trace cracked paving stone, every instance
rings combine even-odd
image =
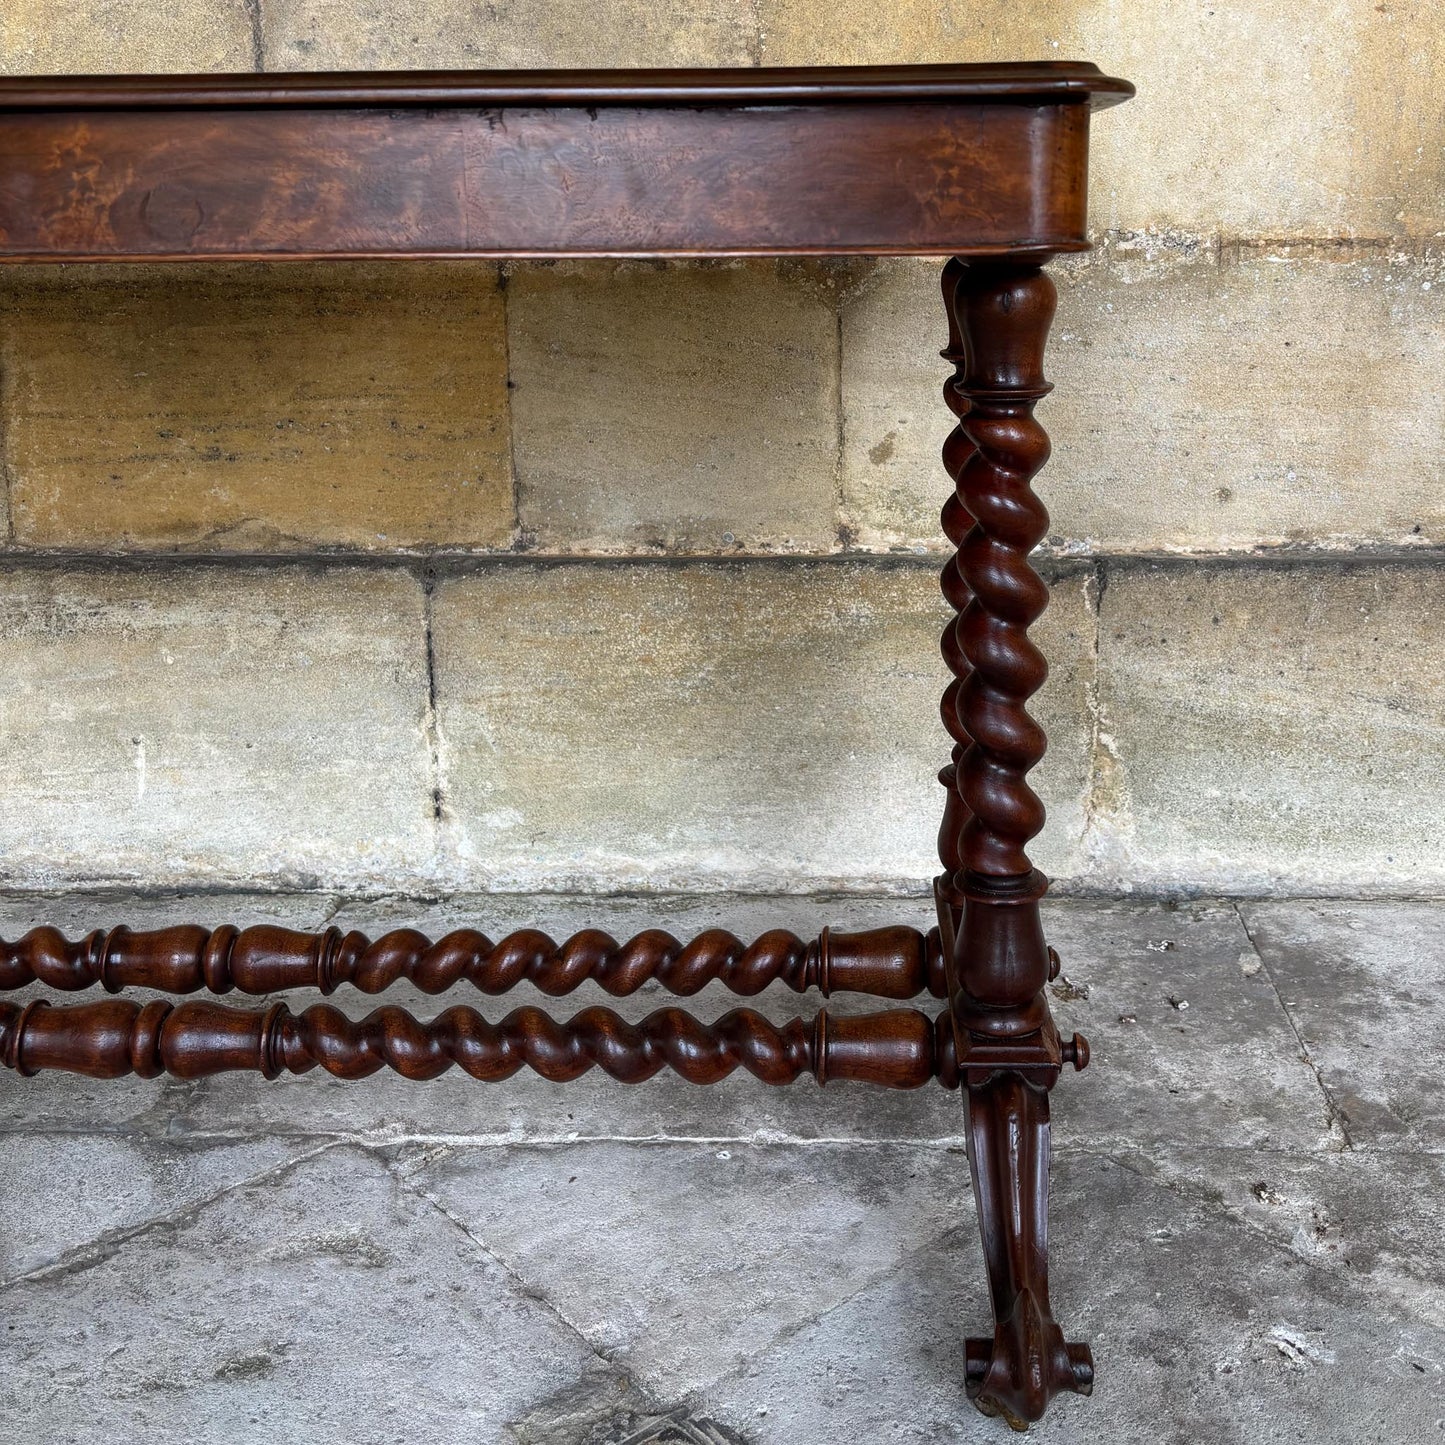
[[[1311,1266],[1215,1208],[1184,1199],[1107,1160],[1071,1156],[1057,1160],[1051,1235],[1053,1303],[1068,1337],[1091,1342],[1098,1372],[1092,1399],[1061,1395],[1050,1409],[1049,1434],[1121,1445],[1283,1445],[1315,1440],[1438,1440],[1445,1411],[1445,1332],[1402,1309],[1364,1298],[1346,1277]],[[884,1445],[996,1442],[1007,1437],[999,1422],[978,1416],[964,1398],[961,1335],[982,1333],[988,1311],[976,1244],[963,1229],[915,1250],[895,1272],[753,1358],[734,1375],[698,1394],[691,1407],[742,1431],[753,1445],[834,1445],[840,1437]]]
[[[290,1161],[307,1147],[294,1140],[269,1138],[237,1143],[159,1140],[142,1136],[8,1133],[0,1137],[0,1277],[6,1279],[54,1264],[73,1252],[175,1214]]]
[[[1109,1148],[1124,1140],[1140,1143],[1186,1139],[1205,1145],[1315,1149],[1329,1136],[1328,1111],[1269,978],[1260,967],[1233,906],[1222,904],[1173,905],[1061,901],[1046,904],[1046,932],[1060,954],[1069,989],[1052,988],[1050,1002],[1064,1037],[1076,1029],[1089,1039],[1093,1061],[1081,1078],[1067,1073],[1051,1098],[1056,1137],[1062,1147]]]
[[[1242,914],[1355,1148],[1402,1150],[1445,1148],[1445,1095],[1439,1087],[1445,1044],[1445,904],[1300,902],[1242,904]]]
[[[778,1336],[893,1271],[917,1244],[962,1224],[974,1228],[965,1153],[894,1145],[875,1148],[581,1144],[544,1150],[458,1149],[436,1160],[420,1153],[403,1171],[416,1187],[436,1198],[527,1284],[552,1301],[592,1344],[661,1399],[681,1399],[770,1345]]]
[[[550,1309],[518,1291],[510,1277],[435,1207],[399,1185],[381,1161],[345,1145],[303,1162],[263,1185],[243,1186],[183,1217],[136,1235],[93,1261],[8,1286],[3,1296],[7,1368],[0,1374],[0,1439],[19,1440],[2,1422],[26,1421],[24,1439],[52,1442],[139,1439],[150,1445],[207,1445],[268,1438],[341,1445],[501,1440],[507,1423],[595,1365],[594,1353]]]
[[[1358,1150],[1310,1156],[1262,1151],[1181,1149],[1150,1155],[1133,1151],[1125,1162],[1163,1184],[1211,1202],[1311,1263],[1346,1274],[1361,1288],[1372,1288],[1398,1301],[1417,1316],[1445,1329],[1445,1256],[1441,1249],[1440,1199],[1445,1198],[1445,1155]]]

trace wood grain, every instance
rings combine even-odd
[[[99,1079],[161,1075],[191,1080],[229,1071],[258,1071],[268,1078],[320,1068],[340,1079],[360,1080],[386,1067],[411,1080],[432,1080],[455,1066],[480,1082],[501,1082],[525,1066],[555,1083],[576,1080],[595,1067],[622,1083],[643,1083],[665,1068],[696,1084],[716,1084],[741,1068],[766,1085],[787,1085],[810,1073],[818,1083],[847,1080],[900,1089],[917,1088],[936,1078],[947,1087],[957,1087],[951,1032],[918,1010],[896,1010],[868,1015],[793,1019],[779,1025],[749,1009],[736,1009],[707,1024],[677,1008],[661,1008],[635,1024],[602,1007],[588,1008],[563,1022],[534,1007],[519,1008],[494,1025],[469,1006],[454,1006],[428,1022],[388,1005],[356,1021],[331,1005],[317,1004],[295,1014],[279,1002],[263,1010],[239,1010],[211,1002],[109,1000],[57,1008],[40,999],[24,1006],[0,1002],[0,1063],[24,1075],[56,1069]]]
[[[111,110],[0,112],[0,260],[164,260],[237,258],[960,253],[1084,249],[1087,106],[852,101],[813,106],[536,108]]]
[[[164,929],[136,932],[124,926],[94,931],[73,942],[51,926],[33,929],[15,942],[0,940],[0,990],[16,990],[38,981],[61,992],[79,991],[98,985],[113,993],[136,987],[183,994],[202,990],[263,995],[294,988],[315,988],[327,994],[344,985],[374,995],[404,979],[426,994],[441,994],[464,982],[483,994],[501,995],[526,982],[551,996],[566,995],[591,982],[613,996],[629,996],[653,981],[673,994],[691,996],[714,982],[734,993],[752,997],[776,982],[796,991],[849,992],[896,999],[945,993],[939,935],[899,926],[850,933],[827,928],[807,944],[790,930],[770,929],[749,944],[723,928],[708,929],[685,944],[661,929],[649,929],[622,943],[599,929],[584,929],[559,944],[539,929],[519,929],[494,942],[476,929],[456,929],[433,941],[414,929],[393,930],[374,940],[362,933],[331,928],[312,934],[265,925],[244,928],[177,925]]]

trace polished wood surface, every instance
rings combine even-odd
[[[642,1083],[666,1067],[693,1084],[715,1084],[741,1068],[766,1085],[787,1085],[808,1073],[820,1084],[845,1080],[898,1089],[918,1088],[936,1077],[948,1087],[957,1084],[952,1038],[943,1020],[913,1009],[851,1016],[818,1015],[777,1025],[751,1009],[735,1009],[708,1024],[677,1008],[664,1008],[633,1024],[607,1008],[591,1007],[562,1022],[533,1006],[516,1009],[495,1025],[468,1006],[454,1006],[426,1022],[395,1006],[381,1007],[358,1021],[331,1005],[317,1004],[295,1015],[281,1002],[262,1010],[243,1010],[201,1000],[179,1004],[111,999],[57,1008],[40,999],[23,1006],[0,1001],[0,1061],[24,1076],[53,1068],[100,1079],[161,1074],[192,1080],[231,1070],[259,1071],[267,1078],[305,1073],[318,1066],[339,1079],[360,1080],[386,1067],[411,1080],[432,1080],[455,1066],[480,1082],[501,1082],[526,1066],[554,1083],[576,1080],[595,1067],[622,1083]]]
[[[995,1320],[994,1336],[966,1342],[966,1389],[979,1408],[1020,1428],[1041,1417],[1055,1393],[1092,1391],[1093,1364],[1088,1345],[1068,1343],[1052,1314],[1048,1283],[1049,1092],[1067,1061],[1082,1070],[1090,1055],[1083,1037],[1060,1041],[1043,990],[1060,965],[1045,940],[1039,904],[1048,882],[1033,866],[1025,846],[1044,826],[1044,805],[1026,779],[1046,750],[1046,737],[1025,706],[1047,677],[1046,660],[1027,634],[1048,603],[1048,587],[1027,560],[1048,529],[1048,514],[1030,483],[1049,456],[1048,437],[1033,415],[1036,403],[1052,389],[1043,372],[1044,349],[1056,302],[1055,287],[1038,265],[1020,261],[968,262],[956,257],[944,267],[942,282],[948,341],[942,356],[955,367],[944,396],[958,423],[943,444],[943,463],[955,486],[942,511],[942,527],[957,549],[942,571],[941,588],[955,615],[943,633],[941,654],[955,678],[944,693],[941,715],[954,747],[940,778],[946,790],[936,894],[956,1052],[968,1110],[968,1150]]]
[[[632,1024],[606,1008],[588,1007],[564,1022],[526,1006],[495,1023],[460,1005],[425,1023],[392,1006],[355,1021],[331,1005],[246,1011],[206,1001],[0,1002],[0,1062],[22,1074],[57,1068],[100,1078],[312,1070],[356,1080],[385,1067],[419,1080],[455,1067],[492,1082],[527,1067],[560,1082],[596,1069],[630,1083],[668,1069],[701,1084],[743,1069],[769,1085],[811,1076],[911,1089],[935,1078],[965,1094],[968,1150],[994,1317],[993,1334],[966,1340],[961,1375],[968,1399],[1020,1430],[1043,1414],[1055,1393],[1092,1389],[1093,1356],[1053,1319],[1048,1276],[1049,1095],[1066,1065],[1086,1067],[1087,1041],[1059,1038],[1044,988],[1059,968],[1038,907],[1048,885],[1026,853],[1045,813],[1027,778],[1047,740],[1026,709],[1047,668],[1028,631],[1047,605],[1047,587],[1027,561],[1049,521],[1031,482],[1049,453],[1033,407],[1049,391],[1042,360],[1056,296],[1041,266],[1057,253],[1085,249],[1087,144],[1091,113],[1133,92],[1088,64],[1045,63],[827,70],[237,76],[0,79],[0,262],[504,256],[942,255],[947,402],[956,422],[942,456],[953,485],[941,522],[954,550],[941,579],[952,614],[941,644],[952,678],[941,705],[949,741],[934,930],[824,931],[812,942],[775,929],[749,943],[716,928],[686,943],[654,928],[624,942],[588,929],[560,943],[533,929],[493,941],[479,931],[303,934],[270,926],[96,931],[75,942],[47,927],[0,946],[0,987],[268,994],[296,987],[376,993],[403,979],[435,995],[461,984],[496,995],[525,982],[555,996],[592,984],[620,996],[652,984],[688,996],[712,983],[748,996],[770,986],[948,1001],[935,1018],[915,1008],[775,1023],[746,1008],[705,1023],[674,1007]]]
[[[796,992],[851,992],[896,1000],[947,993],[939,935],[899,926],[852,933],[825,928],[811,943],[786,930],[770,930],[749,944],[724,929],[709,929],[685,944],[661,929],[649,929],[622,943],[597,928],[580,931],[559,944],[539,929],[518,930],[495,942],[475,929],[457,929],[434,941],[413,929],[394,930],[373,941],[360,931],[305,933],[272,926],[205,928],[183,925],[150,932],[116,928],[72,941],[52,927],[35,928],[14,943],[0,939],[0,990],[15,990],[35,982],[69,993],[99,984],[111,993],[138,987],[185,995],[200,990],[265,995],[293,988],[314,988],[328,995],[344,984],[373,995],[404,979],[428,995],[442,994],[463,981],[483,994],[500,995],[525,982],[554,997],[569,994],[591,981],[612,996],[628,996],[653,981],[675,995],[692,996],[713,982],[736,994],[752,997],[777,982]]]
[[[1096,109],[1119,103],[1135,93],[1130,82],[1104,75],[1089,62],[1050,61],[883,66],[479,71],[292,72],[269,74],[137,75],[0,77],[0,109],[62,110],[293,107],[447,107],[655,105],[794,105],[859,100],[886,102],[941,100],[966,102],[1085,103]]]
[[[718,71],[491,78],[437,75],[148,78],[53,82],[0,79],[0,259],[23,260],[636,255],[1047,253],[1084,248],[1087,139],[1091,104],[1122,98],[1125,85],[1076,65],[895,68],[877,71]]]

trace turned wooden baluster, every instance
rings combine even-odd
[[[341,1079],[360,1079],[386,1066],[414,1081],[435,1078],[455,1065],[480,1082],[500,1082],[526,1066],[553,1082],[570,1082],[596,1067],[621,1082],[639,1083],[667,1067],[694,1084],[714,1084],[741,1067],[765,1084],[786,1085],[808,1072],[819,1082],[851,1080],[896,1088],[916,1088],[933,1079],[956,1088],[953,1040],[944,1023],[914,1009],[836,1018],[823,1010],[811,1020],[793,1019],[778,1026],[749,1009],[734,1010],[707,1024],[676,1008],[661,1009],[634,1024],[605,1008],[591,1007],[562,1022],[533,1007],[519,1008],[494,1025],[470,1007],[456,1006],[425,1022],[392,1005],[355,1020],[328,1004],[313,1005],[297,1015],[279,1002],[264,1010],[239,1010],[213,1002],[108,1000],[56,1008],[44,1000],[0,1004],[0,1063],[24,1075],[54,1068],[98,1078],[174,1076],[188,1080],[230,1070],[260,1071],[267,1079],[320,1067]]]
[[[143,933],[120,927],[68,941],[56,928],[36,928],[14,943],[0,940],[0,990],[16,989],[36,981],[66,992],[101,984],[109,993],[138,986],[176,993],[196,992],[262,994],[308,986],[328,994],[344,984],[375,995],[404,977],[426,994],[440,994],[463,980],[485,994],[503,994],[524,981],[555,997],[569,993],[591,980],[613,996],[628,996],[653,979],[675,995],[693,995],[714,980],[736,994],[753,995],[778,981],[795,991],[852,992],[905,1000],[926,991],[943,998],[946,990],[939,935],[898,926],[853,933],[826,928],[809,944],[787,930],[770,930],[749,944],[723,929],[709,929],[685,944],[661,929],[648,929],[622,944],[600,929],[583,930],[560,944],[534,928],[513,932],[495,943],[475,929],[456,929],[433,942],[415,929],[394,930],[373,941],[363,933],[330,928],[314,935],[271,926],[206,928],[182,925]]]
[[[1066,1344],[1050,1308],[1047,1268],[1049,1093],[1065,1060],[1082,1069],[1088,1050],[1082,1038],[1060,1042],[1043,989],[1057,964],[1045,942],[1037,906],[1048,882],[1032,865],[1024,846],[1043,826],[1045,809],[1025,778],[1044,753],[1047,739],[1024,705],[1046,679],[1046,661],[1026,633],[1047,604],[1047,587],[1026,559],[1047,531],[1048,514],[1029,484],[1049,456],[1048,438],[1032,414],[1035,403],[1051,389],[1042,372],[1043,352],[1055,305],[1055,286],[1036,264],[954,261],[944,271],[950,345],[944,354],[957,368],[944,393],[960,422],[943,449],[957,492],[944,511],[944,528],[958,551],[943,573],[944,595],[960,613],[944,636],[943,653],[956,678],[944,697],[943,718],[955,743],[952,765],[940,776],[949,790],[939,848],[944,871],[936,890],[947,953],[949,1007],[968,1112],[968,1146],[995,1320],[993,1338],[966,1341],[965,1377],[968,1394],[985,1414],[1001,1414],[1018,1430],[1041,1417],[1054,1393],[1091,1390],[1094,1368],[1087,1345]]]

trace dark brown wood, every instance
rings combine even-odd
[[[957,615],[944,634],[943,654],[956,679],[944,694],[943,717],[954,744],[952,761],[939,777],[947,790],[939,847],[944,872],[935,883],[956,1050],[967,1103],[969,1156],[996,1326],[991,1339],[970,1339],[966,1346],[966,1389],[977,1406],[1021,1429],[1041,1416],[1058,1391],[1091,1392],[1094,1366],[1087,1345],[1066,1343],[1051,1310],[1048,1281],[1049,1092],[1066,1061],[1084,1068],[1089,1051],[1082,1037],[1060,1041],[1043,992],[1058,963],[1044,939],[1038,905],[1048,882],[1032,865],[1024,846],[1044,825],[1044,806],[1025,780],[1047,743],[1025,702],[1044,682],[1047,664],[1027,632],[1046,606],[1049,591],[1027,558],[1046,532],[1049,516],[1030,485],[1050,449],[1033,407],[1049,390],[1042,357],[1056,302],[1053,284],[1036,264],[972,262],[954,259],[942,277],[950,340],[943,354],[956,368],[944,392],[959,422],[944,445],[944,462],[957,487],[943,511],[943,528],[958,549],[943,571],[942,591]]]
[[[223,257],[476,256],[988,253],[1084,249],[1089,102],[1120,98],[1122,85],[1087,67],[954,67],[842,72],[679,72],[660,76],[504,78],[490,85],[472,77],[341,77],[126,79],[56,82],[0,80],[0,260],[179,260]]]
[[[628,996],[652,980],[676,995],[691,996],[713,982],[739,995],[754,996],[776,981],[797,992],[851,992],[892,999],[947,994],[939,936],[900,926],[850,933],[826,928],[809,944],[787,930],[769,930],[749,945],[727,930],[709,929],[685,944],[661,929],[649,929],[622,944],[601,930],[585,929],[559,944],[538,929],[518,930],[495,942],[474,929],[457,929],[433,942],[414,929],[395,930],[373,941],[363,933],[330,928],[314,935],[271,926],[206,928],[182,925],[154,931],[98,930],[72,942],[52,927],[36,928],[14,943],[0,940],[0,991],[17,989],[38,981],[60,991],[78,991],[99,984],[111,993],[137,987],[183,994],[202,990],[263,995],[294,988],[314,988],[328,995],[344,984],[373,995],[404,978],[426,994],[441,994],[463,981],[485,994],[500,995],[525,982],[552,996],[567,995],[591,980],[612,996]]]
[[[1133,96],[1131,83],[1103,75],[1092,62],[1049,61],[854,67],[791,67],[589,70],[317,72],[311,73],[169,75],[23,76],[0,79],[0,109],[101,110],[285,107],[317,108],[323,106],[400,108],[643,105],[793,105],[858,100],[889,102],[931,100],[1048,103],[1082,102],[1100,109]]]
[[[56,1067],[107,1079],[131,1073],[192,1078],[231,1069],[365,1076],[384,1066],[421,1080],[457,1065],[478,1079],[503,1079],[525,1065],[561,1081],[595,1068],[633,1083],[667,1066],[699,1084],[743,1068],[772,1085],[812,1075],[915,1088],[933,1077],[966,1093],[968,1148],[994,1313],[993,1337],[967,1340],[963,1378],[975,1405],[1021,1429],[1062,1389],[1089,1393],[1094,1371],[1087,1345],[1066,1343],[1050,1304],[1048,1277],[1049,1094],[1064,1066],[1088,1063],[1084,1039],[1060,1040],[1043,991],[1059,960],[1045,942],[1038,904],[1048,885],[1025,851],[1045,815],[1026,779],[1046,741],[1025,707],[1047,670],[1028,632],[1048,598],[1027,557],[1048,524],[1031,482],[1049,450],[1032,408],[1049,389],[1041,365],[1055,294],[1040,266],[1055,253],[1086,249],[1085,181],[1090,113],[1133,92],[1088,64],[1045,63],[852,69],[0,79],[0,262],[607,255],[943,255],[950,377],[944,395],[957,421],[943,452],[954,487],[942,524],[955,549],[941,582],[954,613],[942,641],[952,680],[941,709],[952,746],[939,839],[938,930],[825,931],[811,944],[778,929],[749,943],[716,929],[685,944],[657,929],[623,943],[592,929],[559,943],[530,929],[497,941],[464,929],[433,942],[418,932],[301,934],[275,928],[96,932],[74,943],[47,928],[0,947],[0,986],[268,993],[300,986],[376,993],[403,978],[432,994],[464,982],[487,994],[527,981],[554,995],[590,982],[619,995],[653,982],[684,996],[714,981],[745,995],[772,984],[906,999],[926,991],[949,1001],[937,1020],[912,1010],[774,1024],[743,1008],[707,1025],[672,1007],[631,1025],[602,1007],[562,1022],[527,1007],[494,1024],[460,1006],[425,1024],[392,1007],[355,1022],[331,1006],[246,1012],[207,1002],[109,1000],[72,1007],[0,1002],[0,1061],[23,1073]]]
[[[23,1006],[0,1001],[0,1062],[24,1075],[56,1069],[106,1080],[133,1074],[194,1079],[233,1070],[260,1071],[267,1079],[320,1067],[340,1079],[360,1079],[386,1066],[410,1080],[431,1080],[455,1066],[481,1082],[501,1082],[526,1066],[555,1083],[575,1080],[596,1067],[620,1082],[641,1083],[667,1067],[696,1085],[717,1083],[741,1067],[765,1084],[785,1086],[807,1072],[820,1083],[851,1080],[896,1089],[918,1088],[936,1077],[947,1086],[957,1086],[952,1039],[945,1020],[910,1009],[858,1016],[831,1016],[823,1009],[810,1021],[795,1018],[779,1026],[750,1009],[736,1009],[707,1024],[677,1008],[661,1009],[632,1024],[607,1008],[589,1007],[563,1023],[534,1007],[519,1008],[494,1025],[470,1007],[454,1006],[428,1022],[388,1005],[356,1021],[331,1005],[317,1004],[295,1015],[281,1002],[253,1012],[208,1002],[110,1000],[55,1008],[42,999]]]

